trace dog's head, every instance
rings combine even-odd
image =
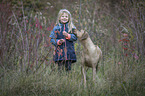
[[[75,34],[77,34],[78,39],[83,40],[87,39],[89,35],[88,34],[86,31],[82,30],[81,31],[75,30]]]

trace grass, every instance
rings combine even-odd
[[[21,72],[18,70],[11,70],[4,73],[4,74],[5,75],[0,78],[1,85],[0,90],[0,95],[3,96],[54,96],[143,96],[144,90],[144,86],[143,88],[144,81],[143,62],[140,60],[133,62],[132,60],[128,61],[128,64],[126,63],[125,67],[116,63],[112,63],[114,59],[113,58],[109,61],[104,61],[104,76],[101,67],[102,66],[100,63],[99,69],[100,69],[97,74],[99,77],[99,79],[96,78],[96,83],[92,82],[92,73],[91,69],[88,70],[87,75],[87,86],[86,90],[83,86],[83,83],[81,78],[82,76],[80,70],[80,63],[78,62],[72,66],[73,70],[69,73],[65,72],[65,71],[60,74],[58,73],[57,69],[52,71],[51,67],[49,66],[44,70],[39,69],[38,73],[32,74],[25,74],[25,72]]]

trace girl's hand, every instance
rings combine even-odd
[[[66,37],[68,37],[68,33],[65,31],[63,31],[63,35]]]
[[[60,40],[62,43],[65,42],[65,39],[60,39]]]
[[[66,41],[64,39],[60,39],[59,42],[59,44],[61,44]]]

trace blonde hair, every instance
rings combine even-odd
[[[65,13],[67,13],[69,15],[68,26],[68,32],[69,32],[73,29],[71,28],[75,28],[75,27],[72,21],[72,17],[70,12],[66,9],[61,9],[58,14],[58,16],[56,22],[56,26],[58,23],[60,27],[60,23],[59,20],[60,22],[60,17]]]

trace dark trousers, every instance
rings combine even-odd
[[[71,61],[61,61],[57,62],[58,66],[58,70],[64,70],[64,66],[66,71],[70,71],[71,69]]]

